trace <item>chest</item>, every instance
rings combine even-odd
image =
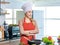
[[[34,30],[35,29],[35,25],[32,23],[23,23],[23,26],[24,30]]]

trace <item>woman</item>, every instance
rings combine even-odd
[[[22,45],[29,45],[28,42],[28,40],[32,40],[35,39],[35,33],[36,35],[39,31],[38,30],[38,28],[35,20],[32,19],[32,4],[30,3],[25,3],[22,7],[23,10],[25,14],[25,17],[21,20],[19,22],[20,31],[21,35],[20,42],[24,44]]]

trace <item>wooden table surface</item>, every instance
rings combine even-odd
[[[19,45],[20,40],[19,42],[19,40],[21,39],[15,39],[17,40],[12,40],[4,41],[0,42],[0,45]]]

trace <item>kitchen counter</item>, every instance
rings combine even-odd
[[[19,45],[20,41],[20,39],[14,39],[10,40],[0,41],[0,45]]]

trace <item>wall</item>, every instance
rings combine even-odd
[[[5,18],[5,16],[4,15],[0,15],[0,25],[3,25]]]
[[[38,39],[42,39],[42,38],[44,35],[44,10],[34,10],[33,13],[33,19],[35,19],[36,20],[39,31],[39,34],[36,34],[36,38]],[[39,16],[38,17],[38,15],[39,15]]]
[[[4,8],[9,8],[13,9],[17,8],[21,8],[22,4],[27,1],[31,1],[32,2],[37,6],[60,6],[60,0],[40,0],[36,1],[32,0],[5,0],[11,3],[9,4],[7,4],[3,5],[2,3],[1,7]]]
[[[18,21],[24,18],[25,15],[24,15],[23,11],[17,11],[16,14],[16,22],[18,25]]]

